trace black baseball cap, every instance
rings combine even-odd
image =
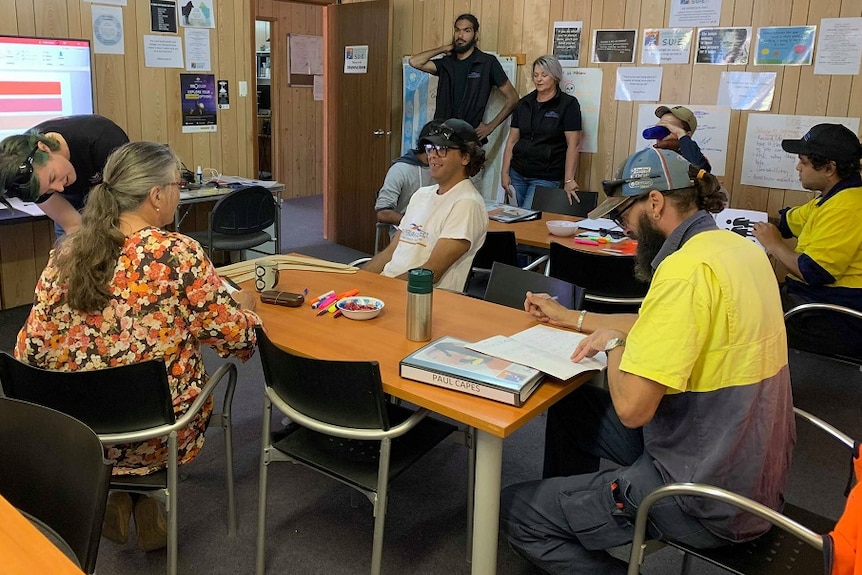
[[[467,122],[463,120],[455,118],[450,118],[438,126],[431,128],[427,136],[420,138],[419,145],[432,144],[452,148],[457,148],[462,149],[466,144],[473,143],[480,145],[479,139],[473,127]]]
[[[801,139],[784,139],[781,144],[783,150],[789,153],[809,156],[817,155],[832,161],[843,162],[849,162],[862,159],[862,147],[857,136],[852,131],[842,124],[830,124],[824,123],[813,126]]]

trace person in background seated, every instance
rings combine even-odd
[[[461,14],[455,19],[452,43],[422,52],[409,58],[409,66],[439,77],[436,98],[435,119],[458,118],[465,120],[474,128],[480,140],[484,142],[487,138],[511,113],[518,101],[518,94],[495,56],[484,53],[476,47],[479,39],[479,21],[473,14]],[[482,121],[491,91],[496,87],[505,96],[505,105],[487,125]],[[439,54],[446,54],[441,58],[431,60]]]
[[[421,188],[412,197],[398,230],[387,248],[376,255],[365,265],[364,269],[387,276],[405,279],[409,270],[415,268],[432,269],[435,287],[459,292],[463,290],[474,256],[484,242],[488,224],[488,218],[484,200],[469,179],[483,167],[485,155],[476,132],[466,121],[452,118],[432,130],[419,143],[425,150],[428,158],[431,176],[438,184]]]
[[[655,115],[660,121],[654,125],[666,127],[670,133],[652,146],[658,149],[672,150],[683,156],[689,163],[701,169],[711,172],[711,166],[708,160],[702,153],[699,146],[692,138],[697,128],[697,118],[691,110],[683,106],[666,107],[660,105],[655,111]]]
[[[862,227],[858,224],[862,211],[862,180],[860,162],[862,146],[854,133],[841,124],[819,124],[811,128],[800,140],[782,140],[782,148],[787,152],[798,155],[797,171],[803,188],[821,193],[818,197],[800,206],[782,209],[778,227],[768,223],[755,223],[752,233],[770,254],[777,258],[789,271],[781,291],[783,307],[787,310],[804,303],[816,302],[836,304],[862,311]],[[791,346],[809,350],[829,349],[834,353],[862,358],[862,336],[857,323],[843,315],[806,319],[805,329],[794,329],[793,324],[788,324]],[[782,240],[794,237],[798,238],[795,248]]]
[[[406,210],[413,193],[420,188],[431,185],[432,181],[429,172],[427,157],[424,149],[419,143],[426,137],[432,129],[441,125],[443,121],[433,120],[423,126],[420,132],[416,149],[410,150],[395,160],[387,172],[384,182],[377,195],[375,206],[378,222],[390,224],[393,228],[393,235]]]
[[[559,86],[563,74],[561,65],[555,56],[546,55],[534,61],[532,69],[532,79],[537,89],[520,100],[512,116],[510,131],[504,154],[501,175],[502,186],[519,207],[530,209],[536,186],[564,188],[570,203],[578,200],[576,192],[579,188],[576,178],[582,129],[580,106],[576,98],[563,92]],[[516,197],[511,197],[510,186],[514,189]]]
[[[56,224],[57,236],[74,231],[81,223],[80,211],[83,207],[91,186],[101,182],[103,170],[108,157],[113,150],[130,141],[124,130],[107,118],[97,115],[79,115],[51,119],[37,125],[25,134],[9,136],[0,143],[0,188],[8,197],[18,197],[27,202],[35,202]]]
[[[172,221],[179,201],[179,160],[165,145],[139,141],[119,147],[106,162],[102,182],[91,189],[80,227],[58,241],[36,286],[35,301],[27,321],[18,334],[15,356],[20,361],[45,369],[61,371],[93,370],[156,359],[165,360],[176,416],[184,414],[208,379],[201,354],[201,344],[212,346],[220,356],[233,355],[244,361],[251,357],[256,343],[254,328],[261,322],[253,311],[257,295],[241,291],[230,294],[200,245],[190,238],[161,228]],[[168,448],[165,439],[153,439],[142,443],[115,445],[108,449],[107,457],[114,462],[113,475],[145,475],[165,468]],[[138,545],[146,551],[166,546],[166,521],[156,500],[143,496],[134,506]],[[109,499],[102,535],[125,544],[133,502],[127,492],[114,492]],[[182,465],[192,460],[201,448],[214,401],[210,398],[202,411],[179,437],[179,452]]]
[[[725,199],[717,179],[671,151],[646,148],[629,157],[615,179],[604,184],[609,198],[589,215],[594,219],[609,214],[638,244],[637,269],[640,276],[651,276],[651,285],[638,314],[602,315],[568,310],[545,294],[527,294],[525,309],[540,321],[589,333],[573,351],[571,361],[606,352],[608,390],[585,384],[548,410],[546,433],[544,479],[508,486],[502,494],[501,523],[513,548],[548,573],[626,574],[626,564],[604,551],[631,542],[636,511],[641,501],[655,488],[674,481],[713,484],[780,510],[796,436],[783,317],[773,271],[763,250],[735,233],[718,229],[710,213],[721,211]],[[650,510],[649,535],[683,542],[700,549],[758,538],[771,524],[752,515],[703,499],[680,496]],[[612,463],[600,470],[600,458]]]

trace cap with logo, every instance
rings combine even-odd
[[[660,119],[665,114],[670,113],[687,124],[692,135],[696,131],[697,125],[697,119],[694,113],[689,109],[683,106],[676,106],[672,107],[664,106],[659,106],[655,111],[656,117]]]
[[[427,136],[420,138],[419,145],[422,146],[428,144],[450,147],[460,148],[469,143],[474,143],[479,145],[479,139],[473,127],[467,122],[463,120],[455,118],[450,118],[438,126],[431,128]]]
[[[602,181],[603,188],[608,198],[587,215],[592,219],[603,217],[629,198],[643,196],[653,190],[668,191],[691,187],[693,183],[689,175],[690,163],[680,155],[673,151],[648,147],[629,156],[615,174],[615,179]]]
[[[852,131],[842,124],[830,124],[824,123],[813,126],[801,139],[790,139],[782,140],[782,149],[789,153],[809,156],[814,155],[824,157],[828,160],[844,162],[859,160],[862,156],[862,147],[857,136]]]

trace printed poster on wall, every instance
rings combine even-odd
[[[850,18],[827,18],[821,19],[821,27],[820,38],[815,63],[814,74],[833,75],[857,75],[860,70],[860,57],[862,57],[862,18],[858,17]]]
[[[177,2],[172,0],[150,0],[151,28],[151,32],[170,33],[178,33],[177,10]]]
[[[557,57],[563,67],[578,67],[582,29],[582,21],[570,21],[564,22],[560,22],[554,22],[553,55]]]
[[[124,41],[122,8],[116,7],[94,5],[91,9],[92,13],[93,36],[94,42],[93,48],[95,54],[113,54],[120,55],[124,54]]]
[[[215,28],[214,0],[180,0],[180,9],[181,15],[180,22],[183,27],[200,28]]]
[[[726,28],[703,28],[698,30],[698,41],[696,59],[696,64],[737,65],[747,65],[749,60],[749,53],[752,27],[728,27]]]
[[[615,30],[594,30],[593,39],[592,63],[634,63],[637,32],[635,29],[619,29]]]
[[[814,125],[822,123],[841,123],[858,135],[859,118],[789,115],[767,114],[752,114],[748,116],[741,180],[742,184],[782,189],[804,190],[799,181],[798,174],[795,168],[798,159],[797,155],[787,153],[781,147],[781,140],[786,139],[799,139]]]
[[[758,29],[758,33],[754,61],[754,65],[774,65],[795,66],[808,65],[812,63],[817,26],[788,26],[786,27],[763,27]]]
[[[616,72],[615,100],[624,101],[658,101],[660,97],[662,78],[662,67],[619,67]]]
[[[707,27],[718,26],[720,22],[722,0],[672,0],[669,26],[673,28],[682,27]]]
[[[693,32],[693,28],[669,28],[665,29],[645,29],[642,49],[641,64],[685,64],[689,62]]]
[[[180,87],[182,118],[182,133],[217,132],[217,97],[215,75],[211,74],[180,74]]]
[[[718,106],[727,106],[732,109],[762,111],[769,111],[772,105],[777,73],[773,72],[722,72],[717,101]]]
[[[345,50],[344,73],[361,74],[367,73],[368,59],[368,45],[361,45],[359,46],[345,46]]]

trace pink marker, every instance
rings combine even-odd
[[[594,240],[578,238],[574,238],[574,243],[587,245],[591,245],[598,246],[599,242]]]

